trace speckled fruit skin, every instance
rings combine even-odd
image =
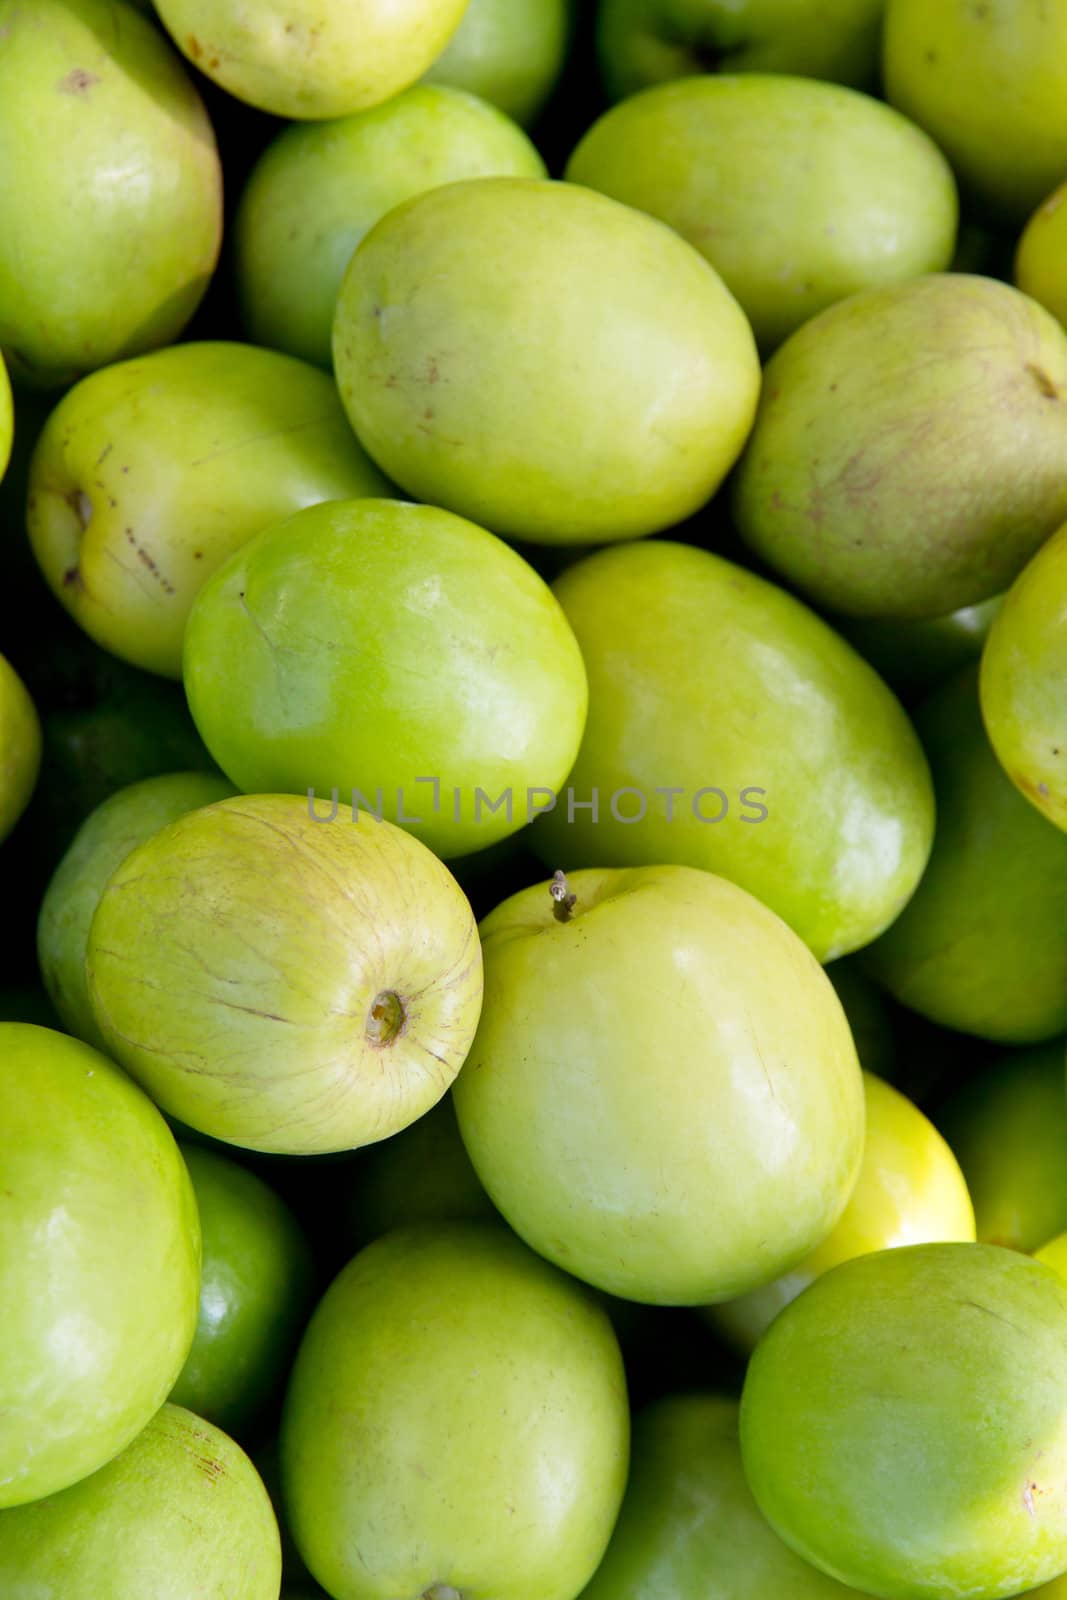
[[[754,415],[761,375],[752,332],[735,300],[700,254],[663,224],[576,185],[517,178],[482,178],[440,188],[395,208],[363,241],[349,265],[338,301],[333,346],[339,389],[356,432],[383,470],[413,496],[471,517],[502,536],[549,544],[615,541],[665,529],[699,509],[721,482],[742,448]]]
[[[653,84],[711,71],[797,74],[862,87],[873,86],[877,73],[883,0],[825,0],[815,13],[807,0],[653,0],[602,0],[598,20],[598,47],[603,77],[613,98],[620,99]]]
[[[0,70],[0,167],[5,175],[0,200],[0,235],[10,244],[0,264],[0,341],[17,381],[58,388],[86,371],[175,339],[198,305],[217,262],[222,230],[221,170],[213,133],[199,95],[157,27],[120,0],[0,0],[4,47]],[[39,126],[43,136],[26,141],[25,127]]]
[[[980,683],[981,706],[986,730],[1002,766],[1021,793],[1055,826],[1067,831],[1067,525],[1044,545],[1012,586],[991,629],[982,656]]]
[[[454,86],[474,94],[496,106],[521,125],[530,126],[544,106],[562,70],[572,27],[572,13],[581,0],[470,0],[462,21],[446,47],[425,76],[425,82]]]
[[[106,1053],[107,1047],[95,1020],[84,971],[90,923],[108,880],[132,850],[181,815],[234,794],[233,786],[222,777],[200,772],[166,774],[124,787],[96,808],[82,825],[52,877],[41,904],[37,929],[38,962],[44,986],[59,1019],[68,1031]]]
[[[323,372],[275,351],[222,341],[182,344],[90,375],[64,397],[44,427],[31,462],[27,524],[36,559],[52,591],[84,630],[101,646],[145,670],[180,679],[185,621],[200,587],[229,556],[262,529],[310,504],[390,492],[390,486],[354,439],[332,382]]]
[[[36,783],[41,761],[42,737],[39,719],[34,703],[21,679],[6,658],[0,654],[0,841],[8,835],[28,803]]]
[[[934,274],[903,284],[864,292],[827,309],[796,332],[768,363],[759,415],[734,481],[734,511],[740,535],[759,557],[817,604],[844,614],[934,618],[1002,592],[1067,515],[1067,334],[1043,308],[1007,284],[968,274]]]
[[[942,1135],[910,1100],[879,1078],[865,1072],[866,1133],[863,1160],[850,1200],[836,1226],[805,1260],[771,1284],[713,1309],[710,1321],[737,1348],[748,1355],[777,1314],[824,1273],[844,1261],[879,1250],[939,1241],[973,1242],[976,1236],[975,1213],[961,1167]]]
[[[738,1441],[738,1405],[732,1398],[698,1394],[668,1397],[647,1407],[634,1422],[631,1473],[626,1497],[607,1555],[581,1600],[622,1600],[622,1596],[653,1600],[675,1600],[698,1595],[707,1600],[862,1600],[854,1589],[847,1589],[798,1557],[774,1534],[756,1505],[744,1477]]]
[[[475,1032],[482,992],[482,966],[476,926],[468,903],[446,868],[410,834],[362,813],[328,823],[311,820],[306,798],[261,794],[222,801],[180,818],[133,851],[109,881],[89,929],[88,984],[97,1023],[115,1058],[144,1086],[163,1109],[197,1131],[249,1148],[292,1154],[344,1150],[389,1136],[435,1105],[457,1074]]]
[[[533,1248],[578,1277],[622,1298],[676,1306],[722,1300],[768,1282],[801,1260],[837,1222],[857,1180],[864,1139],[863,1082],[847,1022],[832,985],[799,939],[756,899],[723,879],[681,865],[625,870],[584,870],[567,877],[577,901],[568,921],[558,921],[547,883],[534,886],[504,901],[481,925],[486,983],[481,1025],[453,1093],[460,1130],[478,1176],[505,1219]]]
[[[236,554],[201,592],[187,626],[184,682],[193,718],[211,754],[244,792],[315,792],[326,815],[336,789],[342,817],[357,791],[366,807],[402,825],[444,858],[459,857],[511,835],[529,819],[529,790],[561,788],[576,757],[585,723],[588,685],[579,647],[558,602],[542,579],[515,551],[484,529],[435,507],[370,499],[313,507],[266,531]]]
[[[1067,325],[1067,200],[1067,182],[1055,189],[1031,216],[1019,240],[1014,261],[1014,280],[1018,288],[1039,302],[1062,324]]]
[[[381,105],[344,119],[288,126],[267,148],[250,175],[235,218],[235,269],[245,324],[253,339],[329,369],[332,364],[332,327],[339,290],[352,253],[370,228],[396,205],[440,184],[495,174],[544,177],[545,165],[529,139],[497,109],[457,89],[419,84]]]
[[[997,761],[984,732],[979,711],[976,669],[969,669],[935,691],[914,713],[933,772],[939,825],[930,862],[918,890],[892,927],[863,954],[863,966],[903,1004],[939,1024],[1003,1043],[1026,1044],[1049,1039],[1067,1030],[1067,839],[1019,795]]]
[[[53,1495],[101,1467],[130,1442],[164,1401],[189,1349],[196,1321],[200,1265],[200,1231],[192,1186],[177,1146],[163,1119],[139,1088],[97,1051],[50,1029],[18,1023],[0,1023],[0,1163],[5,1200],[0,1215],[0,1299],[6,1311],[0,1356],[0,1508]]]
[[[779,75],[750,74],[741,76],[701,76],[656,88],[626,100],[604,115],[581,140],[567,167],[567,177],[663,220],[687,238],[714,266],[749,318],[761,349],[770,351],[811,316],[849,294],[948,268],[955,250],[958,204],[952,171],[932,140],[889,106],[838,85]]]
[[[322,119],[343,116],[380,103],[412,84],[442,52],[463,16],[467,0],[344,0],[257,0],[253,7],[241,0],[157,0],[156,10],[177,45],[197,67],[237,98],[285,119]]]
[[[883,69],[887,98],[933,136],[952,162],[973,206],[1003,223],[1019,225],[1063,177],[1067,166],[1067,3],[1063,0],[1026,0],[977,5],[968,0],[942,0],[934,7],[922,0],[889,0],[885,18]]]
[[[278,1527],[267,1493],[250,1460],[228,1436],[187,1410],[168,1403],[116,1459],[84,1481],[38,1503],[0,1512],[0,1589],[9,1600],[166,1600],[277,1600],[281,1573]]]
[[[1030,1253],[1067,1227],[1067,1094],[1062,1041],[1048,1045],[1009,1054],[972,1077],[938,1112],[938,1122],[963,1168],[974,1204],[979,1240]]]
[[[929,855],[934,823],[932,786],[919,743],[901,707],[872,669],[815,614],[785,591],[712,554],[665,541],[600,552],[567,569],[553,586],[582,649],[591,688],[586,732],[567,786],[581,805],[598,789],[599,815],[568,806],[568,796],[535,824],[530,843],[549,867],[632,866],[677,862],[712,870],[741,884],[784,918],[824,962],[867,944],[894,919],[915,889]],[[611,797],[626,787],[639,795],[624,796],[611,811]],[[633,821],[643,796],[648,810],[638,826]]]
[[[217,1152],[188,1144],[182,1150],[195,1192],[202,1230],[203,1258],[198,1326],[186,1361],[169,1399],[241,1439],[262,1426],[267,1407],[281,1388],[311,1304],[314,1276],[309,1244],[291,1211],[263,1180]]]
[[[283,1491],[293,1533],[303,1559],[335,1600],[383,1600],[430,1595],[436,1600],[574,1600],[602,1558],[621,1502],[628,1467],[629,1417],[621,1357],[607,1314],[583,1288],[536,1257],[504,1229],[492,1224],[444,1224],[396,1231],[359,1253],[335,1280],[314,1314],[297,1357],[285,1405],[280,1442]]]
[[[797,1552],[839,1579],[890,1600],[1003,1600],[1067,1569],[1067,1286],[1050,1268],[1016,1252],[981,1244],[938,1243],[885,1251],[848,1261],[822,1277],[775,1320],[751,1359],[742,1396],[740,1436],[746,1477],[766,1518]]]

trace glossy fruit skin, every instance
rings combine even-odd
[[[5,657],[0,654],[0,842],[8,835],[26,807],[36,784],[41,762],[42,739],[40,721],[33,701],[20,677]]]
[[[90,375],[64,397],[44,427],[31,464],[27,519],[35,555],[53,593],[97,643],[140,668],[180,679],[185,621],[199,588],[229,556],[262,529],[310,504],[388,492],[391,488],[354,439],[333,385],[324,373],[280,353],[227,341],[182,344]]]
[[[200,1232],[193,1190],[180,1153],[163,1119],[140,1089],[100,1053],[62,1034],[30,1024],[0,1023],[0,1135],[5,1203],[0,1219],[0,1298],[7,1309],[0,1367],[0,1506],[9,1507],[54,1494],[94,1472],[130,1442],[162,1404],[186,1356],[195,1328],[200,1266]]]
[[[765,1517],[798,1553],[843,1581],[893,1600],[997,1600],[1059,1575],[1067,1566],[1067,1286],[1051,1269],[1015,1252],[984,1244],[936,1243],[858,1257],[826,1274],[781,1314],[764,1336],[749,1365],[742,1398],[740,1437],[746,1476]]]
[[[888,684],[908,703],[922,697],[980,657],[992,623],[1004,600],[999,594],[975,605],[961,608],[940,618],[921,619],[829,617],[833,626],[871,663]]]
[[[1067,1099],[1062,1041],[1052,1044],[1009,1054],[973,1077],[938,1111],[938,1123],[961,1164],[974,1202],[979,1240],[1030,1253],[1067,1228]]]
[[[35,1504],[0,1512],[0,1587],[9,1600],[131,1600],[185,1600],[195,1594],[199,1600],[277,1600],[281,1571],[278,1529],[266,1491],[248,1457],[226,1434],[184,1409],[169,1403],[159,1410],[121,1454],[86,1480]]]
[[[312,1302],[314,1275],[309,1244],[291,1211],[263,1180],[217,1152],[187,1144],[182,1151],[195,1190],[202,1231],[203,1259],[198,1324],[191,1349],[169,1399],[241,1439],[261,1426],[267,1407],[281,1387]]]
[[[470,0],[462,20],[445,49],[424,77],[424,82],[448,85],[470,92],[491,103],[521,125],[529,126],[541,111],[562,70],[571,33],[575,0]]]
[[[434,190],[394,209],[366,238],[349,264],[338,302],[333,349],[340,392],[356,432],[383,470],[413,496],[468,516],[502,535],[550,545],[631,539],[669,526],[701,508],[732,466],[750,429],[761,379],[751,327],[712,267],[665,225],[575,185],[528,179],[484,177]]]
[[[946,0],[932,9],[921,0],[890,0],[885,15],[883,69],[887,98],[933,136],[953,164],[972,207],[1003,223],[1020,225],[1067,171],[1067,6],[1063,0],[1025,0],[1022,5],[980,7],[963,0]]]
[[[713,1309],[712,1324],[736,1347],[748,1355],[776,1316],[817,1278],[840,1263],[875,1251],[941,1241],[975,1242],[975,1213],[960,1164],[939,1131],[907,1097],[875,1076],[865,1072],[866,1135],[862,1165],[849,1202],[835,1227],[805,1260],[773,1283]],[[1063,1120],[1067,1123],[1067,1092]]]
[[[412,84],[443,50],[463,15],[467,0],[347,0],[341,7],[328,0],[261,0],[251,9],[239,0],[157,0],[159,17],[184,55],[229,93],[260,109],[286,119],[322,119],[343,116],[380,103]]]
[[[1039,302],[1062,324],[1067,325],[1067,273],[1063,267],[1067,249],[1067,182],[1056,188],[1033,213],[1019,239],[1014,262],[1014,280],[1018,288]]]
[[[457,89],[419,84],[369,111],[321,123],[289,125],[268,147],[255,166],[243,192],[234,225],[237,281],[245,323],[252,339],[331,369],[333,320],[340,287],[353,252],[371,227],[396,205],[440,184],[501,173],[543,178],[545,165],[527,137],[497,109]]]
[[[761,559],[822,607],[853,616],[937,617],[1001,593],[1067,514],[1067,334],[1047,312],[1009,285],[967,274],[934,274],[903,284],[867,291],[829,308],[792,335],[767,365],[761,409],[734,482],[734,513],[742,538]]]
[[[567,177],[659,218],[679,231],[715,267],[749,318],[761,349],[769,352],[805,321],[846,295],[948,268],[955,248],[958,204],[952,171],[938,149],[924,133],[883,103],[838,85],[780,75],[699,76],[648,90],[611,109],[586,133],[568,163]]]
[[[314,791],[326,816],[335,790],[343,819],[357,791],[366,807],[404,826],[444,857],[461,856],[512,834],[528,820],[527,790],[562,787],[577,753],[585,723],[587,688],[581,653],[562,609],[546,584],[518,554],[486,530],[437,508],[369,498],[311,508],[270,529],[237,553],[201,592],[186,629],[185,686],[192,714],[208,747],[238,788],[249,793]]]
[[[575,1600],[605,1550],[623,1495],[628,1464],[629,1418],[621,1356],[607,1314],[587,1291],[540,1260],[497,1224],[444,1224],[396,1231],[367,1247],[338,1275],[315,1312],[297,1357],[285,1405],[280,1442],[283,1491],[296,1543],[311,1570],[336,1600],[392,1600],[399,1595],[492,1595],[494,1600]]]
[[[691,1305],[733,1297],[772,1279],[804,1257],[838,1220],[857,1179],[865,1134],[862,1079],[847,1022],[832,986],[803,944],[770,910],[726,880],[679,865],[625,870],[586,870],[567,875],[577,902],[568,921],[557,921],[547,883],[513,895],[481,923],[486,982],[481,1024],[453,1093],[463,1143],[490,1197],[518,1234],[555,1264],[611,1294],[652,1304]]]
[[[2,355],[0,355],[0,480],[4,475],[11,458],[14,430],[14,419],[13,400],[10,381]]]
[[[409,834],[363,814],[329,824],[312,820],[305,799],[286,795],[244,795],[184,815],[134,850],[108,882],[89,931],[88,983],[96,1020],[112,1053],[166,1111],[199,1132],[248,1148],[292,1154],[345,1150],[389,1136],[436,1103],[458,1072],[475,1031],[482,993],[481,956],[471,909],[446,868]],[[400,1004],[395,1020],[388,1017],[394,995]]]
[[[1019,795],[997,761],[984,732],[979,711],[976,669],[969,669],[941,687],[918,708],[914,717],[933,770],[939,822],[933,852],[921,885],[894,925],[863,956],[863,965],[900,1003],[945,1026],[1007,1044],[1036,1043],[1067,1031],[1067,839]]]
[[[185,813],[232,795],[235,791],[226,779],[202,772],[167,774],[125,787],[98,806],[84,822],[51,879],[41,904],[37,928],[38,961],[45,989],[65,1030],[106,1053],[107,1047],[94,1017],[85,974],[85,957],[91,920],[109,878],[134,848],[147,840],[158,830]]]
[[[189,319],[206,289],[220,251],[222,220],[221,171],[212,128],[197,92],[157,27],[119,0],[36,0],[32,6],[2,0],[0,15],[6,41],[0,70],[0,166],[5,174],[0,207],[0,235],[19,244],[0,267],[0,341],[16,381],[58,388],[86,371],[175,339]],[[26,144],[25,126],[39,125],[45,135]],[[131,264],[131,239],[137,239],[136,260]]]
[[[607,1555],[581,1600],[621,1600],[622,1595],[651,1600],[674,1600],[699,1595],[702,1600],[771,1600],[863,1600],[798,1557],[778,1538],[761,1514],[745,1481],[738,1442],[738,1402],[716,1394],[672,1395],[643,1409],[634,1422],[630,1479],[622,1510]]]
[[[877,73],[882,11],[881,0],[830,0],[815,13],[806,0],[691,0],[601,0],[598,25],[598,47],[603,76],[611,97],[618,100],[650,85],[711,71],[799,74],[863,88],[873,86]]]
[[[980,689],[983,720],[998,760],[1019,791],[1056,827],[1067,830],[1067,530],[1065,525],[1041,548],[1013,584],[992,627],[982,655]]]
[[[599,818],[561,802],[535,824],[530,843],[549,867],[653,865],[673,860],[732,878],[782,916],[824,962],[864,946],[894,919],[915,889],[928,858],[935,821],[929,773],[914,731],[895,698],[867,664],[801,601],[730,562],[695,548],[659,541],[596,553],[565,571],[553,586],[581,646],[589,678],[590,698],[585,737],[567,784],[579,804],[599,790]],[[623,788],[635,788],[648,804],[639,827],[618,818],[637,816],[638,800],[625,798],[611,811],[610,798]],[[664,786],[683,788],[673,800]]]

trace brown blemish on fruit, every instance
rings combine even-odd
[[[79,566],[74,566],[67,569],[63,575],[62,582],[64,588],[83,588],[83,582],[80,571]]]
[[[1025,370],[1031,375],[1039,391],[1047,398],[1056,399],[1060,397],[1059,392],[1054,382],[1044,369],[1035,363],[1028,363]]]
[[[427,382],[431,385],[437,384],[440,380],[440,373],[437,359],[431,356],[427,361]]]
[[[56,86],[58,92],[66,94],[84,94],[93,86],[101,81],[99,76],[83,68],[74,68],[65,77],[60,80]]]
[[[197,38],[193,35],[188,35],[186,42],[187,52],[194,61],[200,59],[203,52],[203,48]]]

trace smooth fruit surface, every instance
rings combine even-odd
[[[787,592],[714,555],[674,543],[658,542],[597,553],[566,570],[553,586],[582,649],[589,680],[589,715],[567,792],[533,830],[532,845],[549,866],[632,866],[676,862],[704,868],[736,881],[783,917],[823,961],[865,945],[894,919],[915,889],[928,857],[933,831],[933,802],[928,770],[914,731],[898,703],[869,666],[816,615]],[[588,809],[595,790],[598,814]]]
[[[45,989],[65,1029],[106,1053],[106,1044],[95,1021],[84,970],[90,924],[108,879],[132,850],[181,815],[235,793],[227,779],[204,772],[167,774],[124,787],[94,810],[83,823],[51,879],[41,904],[37,929],[38,962]]]
[[[278,1529],[266,1491],[247,1455],[224,1433],[183,1408],[165,1404],[121,1454],[89,1478],[34,1504],[0,1512],[0,1590],[10,1600],[166,1600],[277,1600],[281,1571]]]
[[[821,605],[844,614],[934,618],[1002,592],[1067,514],[1067,334],[1044,309],[1007,284],[968,274],[933,274],[904,284],[867,291],[829,308],[791,336],[767,365],[761,409],[735,481],[734,508],[740,533],[762,560]]]
[[[485,178],[442,187],[396,208],[369,234],[352,259],[341,290],[334,331],[334,359],[341,394],[357,434],[385,472],[416,498],[444,506],[505,535],[554,545],[631,538],[670,526],[701,507],[731,468],[751,427],[761,378],[751,328],[721,279],[694,249],[663,224],[577,186],[531,179]]]
[[[846,1208],[835,1227],[805,1260],[771,1284],[714,1309],[713,1324],[747,1355],[780,1311],[824,1273],[844,1261],[875,1251],[937,1241],[973,1242],[976,1236],[975,1211],[956,1155],[926,1116],[902,1093],[868,1072],[864,1074],[866,1133],[860,1173]],[[1067,1123],[1067,1094],[1061,1081],[1061,1094],[1065,1103],[1061,1123]]]
[[[720,878],[679,865],[626,870],[584,870],[567,876],[576,903],[564,921],[546,883],[504,901],[481,925],[486,981],[482,1021],[453,1094],[461,1133],[479,1177],[506,1220],[541,1254],[594,1285],[624,1298],[662,1304],[695,1304],[732,1297],[771,1280],[803,1258],[836,1223],[856,1182],[863,1146],[863,1081],[848,1026],[832,985],[799,939],[751,895]]]
[[[1061,184],[1034,212],[1019,239],[1014,264],[1014,281],[1019,288],[1043,305],[1063,324],[1067,325],[1067,185]]]
[[[663,220],[687,238],[714,266],[747,314],[762,350],[771,350],[810,317],[846,295],[949,267],[955,247],[958,205],[952,171],[934,143],[908,120],[873,98],[833,84],[781,75],[698,76],[647,91],[610,110],[586,133],[568,163],[567,177]]]
[[[1000,1600],[1063,1573],[1067,1560],[1067,1285],[1048,1267],[1010,1250],[979,1244],[942,1243],[878,1252],[846,1263],[821,1278],[774,1321],[751,1360],[741,1402],[741,1443],[746,1476],[765,1516],[798,1553],[846,1583],[895,1600]]]
[[[563,67],[571,31],[574,0],[470,0],[462,20],[445,49],[427,73],[424,81],[457,87],[483,98],[523,125],[529,125],[543,107]]]
[[[399,1230],[361,1251],[334,1281],[313,1317],[294,1366],[280,1440],[283,1490],[296,1543],[311,1570],[336,1600],[395,1600],[396,1596],[516,1600],[574,1600],[602,1556],[620,1505],[627,1473],[629,1422],[621,1355],[607,1315],[584,1289],[534,1256],[504,1230],[490,1223]]]
[[[250,1148],[294,1154],[348,1149],[389,1136],[435,1104],[459,1070],[474,1033],[482,994],[481,956],[471,908],[446,868],[411,835],[362,813],[328,823],[313,820],[305,798],[264,794],[221,801],[178,819],[132,852],[109,881],[90,926],[88,984],[98,1025],[114,1056],[168,1112],[198,1131]]]
[[[1067,829],[1067,526],[1060,529],[1038,552],[1012,586],[991,629],[982,656],[980,689],[983,720],[997,757],[1017,788],[1047,819],[1061,829]]]
[[[222,241],[221,171],[212,128],[198,94],[158,28],[120,0],[2,0],[0,20],[5,45],[0,60],[0,235],[9,243],[0,262],[0,343],[17,379],[54,388],[109,362],[167,343],[179,334],[206,290]],[[27,142],[25,128],[38,127],[42,135]]]
[[[40,722],[34,703],[21,679],[6,658],[0,654],[0,841],[10,832],[28,803],[36,782],[41,762],[42,739]]]
[[[0,1158],[5,1202],[0,1213],[0,1298],[6,1310],[0,1357],[0,1507],[47,1497],[94,1472],[130,1442],[164,1401],[186,1356],[195,1328],[200,1266],[200,1231],[192,1186],[177,1146],[163,1119],[141,1090],[100,1053],[60,1033],[32,1025],[0,1023]]]
[[[933,770],[939,823],[931,859],[919,888],[892,927],[863,956],[864,965],[900,1002],[936,1023],[1004,1043],[1034,1043],[1067,1031],[1067,838],[1020,796],[997,761],[980,720],[976,669],[969,669],[940,688],[917,709],[914,717]]]
[[[531,566],[493,534],[437,507],[370,499],[313,507],[268,530],[233,557],[200,594],[187,627],[184,682],[193,716],[208,748],[237,786],[248,793],[315,791],[326,815],[335,796],[343,823],[354,801],[406,827],[443,857],[463,855],[513,833],[527,820],[527,791],[561,787],[576,757],[585,722],[588,686],[579,647],[559,603]]]

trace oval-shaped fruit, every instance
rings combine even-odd
[[[41,726],[34,703],[20,677],[5,657],[0,654],[0,841],[9,834],[28,803],[36,783],[41,763],[42,745]]]
[[[491,106],[455,89],[419,85],[372,109],[341,120],[289,126],[276,137],[254,167],[240,201],[234,227],[236,273],[245,323],[254,339],[329,369],[334,314],[341,283],[353,252],[370,228],[397,204],[441,184],[487,175],[545,176],[544,163],[527,136]]]
[[[734,511],[742,538],[767,564],[823,607],[857,616],[938,617],[1001,592],[1067,515],[1067,333],[1044,309],[1007,284],[968,274],[936,274],[891,287],[870,290],[831,307],[796,332],[768,363],[760,413],[734,483]]]
[[[52,877],[42,901],[37,926],[38,961],[44,987],[66,1030],[105,1052],[107,1047],[96,1023],[88,991],[85,962],[90,923],[108,880],[130,852],[167,824],[190,811],[234,794],[233,786],[225,779],[206,772],[164,774],[123,788],[96,808],[82,825]]]
[[[885,617],[830,617],[833,626],[869,661],[890,686],[908,702],[933,690],[940,683],[980,657],[992,623],[1004,600],[999,594],[975,605],[964,607],[939,618],[905,619]]]
[[[837,1222],[855,1184],[862,1154],[864,1119],[862,1078],[847,1022],[832,985],[800,940],[755,898],[721,878],[683,866],[577,871],[567,879],[574,906],[562,905],[543,883],[505,900],[481,925],[486,985],[481,1024],[453,1094],[461,1133],[479,1178],[506,1220],[533,1248],[580,1278],[623,1298],[659,1304],[695,1304],[726,1299],[768,1282],[803,1259]]]
[[[241,791],[316,794],[346,805],[358,803],[408,828],[443,857],[461,856],[513,833],[527,821],[527,792],[553,790],[564,782],[577,754],[585,721],[588,688],[581,653],[562,610],[546,584],[517,553],[487,531],[436,507],[370,499],[313,507],[268,530],[233,557],[200,594],[186,629],[185,683],[192,714],[209,749]]]
[[[1014,261],[1014,280],[1018,288],[1043,305],[1062,324],[1067,324],[1067,182],[1059,186],[1033,213],[1019,240]]]
[[[17,378],[40,385],[62,386],[86,371],[175,339],[196,308],[214,269],[222,239],[221,171],[212,128],[198,94],[157,27],[120,0],[0,0],[0,236],[9,243],[0,260],[0,342]],[[27,127],[45,129],[47,135],[26,140]]]
[[[1001,765],[1023,795],[1053,824],[1067,831],[1067,529],[1065,525],[1041,548],[1011,588],[992,627],[983,652],[980,679],[981,706],[986,730]]]
[[[428,68],[444,48],[463,15],[467,0],[282,0],[258,0],[253,9],[241,0],[156,0],[159,17],[185,55],[230,94],[287,120],[340,117],[377,104],[409,86]]]
[[[200,1260],[200,1232],[192,1186],[177,1146],[163,1119],[139,1088],[97,1051],[60,1033],[32,1025],[4,1023],[0,1025],[0,1170],[4,1174],[0,1219],[0,1303],[5,1307],[0,1356],[0,1507],[48,1497],[96,1471],[135,1437],[166,1398],[188,1352],[196,1323]]]
[[[810,0],[602,0],[598,12],[598,46],[603,77],[612,98],[620,99],[652,84],[714,71],[797,74],[863,87],[873,84],[876,79],[884,0],[821,0],[817,16],[811,11]]]
[[[668,527],[700,508],[723,479],[742,448],[753,419],[761,376],[751,328],[714,269],[674,232],[656,221],[575,185],[517,178],[485,178],[444,186],[396,208],[373,229],[351,260],[338,301],[333,344],[340,393],[360,439],[390,477],[416,497],[473,518],[499,534],[554,545],[632,538]]]
[[[316,822],[306,800],[284,794],[227,799],[180,818],[133,851],[111,877],[90,926],[88,984],[98,1025],[114,1056],[170,1114],[202,1133],[254,1149],[296,1154],[354,1148],[397,1132],[437,1102],[459,1070],[475,1031],[483,988],[477,931],[469,905],[446,868],[411,835],[362,813]]]
[[[782,75],[704,76],[668,84],[627,99],[600,118],[581,140],[567,167],[567,180],[595,189],[671,224],[713,264],[748,316],[761,348],[769,351],[814,314],[849,294],[948,268],[954,254],[958,211],[955,183],[948,163],[927,135],[885,104],[838,85]]]
[[[423,81],[453,86],[483,98],[523,125],[532,123],[546,102],[562,70],[571,33],[573,0],[470,0],[462,20],[445,49],[425,76]]]
[[[36,1503],[0,1512],[0,1593],[17,1600],[143,1600],[149,1595],[161,1600],[277,1600],[281,1571],[279,1531],[267,1493],[251,1461],[227,1435],[183,1408],[168,1403],[149,1420],[143,1431],[113,1460],[85,1480]]]
[[[1062,1041],[1057,1043],[1008,1055],[969,1079],[938,1112],[938,1122],[961,1165],[974,1203],[978,1239],[1029,1253],[1067,1228],[1067,1094]]]
[[[532,832],[533,847],[552,868],[590,865],[631,866],[678,862],[711,870],[737,882],[779,913],[824,961],[867,944],[895,918],[916,887],[929,854],[934,822],[931,782],[918,741],[898,702],[870,667],[817,616],[791,595],[732,563],[690,546],[659,542],[600,552],[569,568],[553,585],[583,652],[591,696],[585,734],[566,792]]]
[[[925,1115],[896,1088],[865,1072],[866,1133],[862,1165],[849,1202],[835,1227],[805,1260],[772,1283],[713,1309],[711,1323],[747,1355],[780,1311],[824,1273],[844,1261],[876,1251],[938,1241],[974,1242],[976,1236],[975,1213],[963,1172],[952,1149]],[[1061,1050],[1059,1063],[1064,1112],[1061,1121],[1067,1124],[1067,1103]]]
[[[607,1314],[586,1290],[533,1255],[504,1229],[492,1224],[446,1224],[396,1231],[359,1253],[334,1281],[314,1314],[297,1357],[285,1405],[280,1442],[283,1491],[296,1543],[308,1567],[336,1600],[393,1600],[397,1596],[493,1595],[493,1600],[574,1600],[604,1553],[622,1498],[628,1465],[629,1418],[621,1357]]]
[[[292,1212],[264,1181],[215,1151],[188,1144],[182,1150],[195,1192],[204,1243],[198,1325],[186,1362],[169,1399],[240,1438],[256,1428],[282,1384],[311,1306],[314,1277],[309,1245]]]
[[[1067,166],[1067,0],[1024,0],[1023,5],[976,4],[971,0],[941,0],[933,7],[924,0],[889,0],[885,18],[883,71],[887,98],[932,135],[951,161],[973,204],[1003,222],[1019,224],[1062,178]]]
[[[738,1405],[732,1398],[697,1394],[670,1396],[647,1407],[634,1421],[631,1471],[624,1504],[606,1556],[581,1600],[620,1600],[624,1595],[658,1600],[689,1600],[689,1596],[720,1600],[864,1600],[854,1589],[848,1589],[802,1560],[781,1541],[762,1516],[745,1481],[738,1440]]]
[[[1067,838],[1029,806],[1009,781],[988,743],[979,712],[976,669],[969,669],[940,688],[919,707],[915,719],[933,771],[939,821],[933,852],[920,886],[897,920],[863,956],[864,967],[903,1004],[938,1024],[1005,1043],[1034,1043],[1067,1031]]]
[[[741,1405],[741,1445],[747,1479],[766,1518],[798,1553],[847,1584],[903,1600],[943,1600],[946,1595],[998,1600],[1067,1570],[1067,1285],[1049,1268],[1015,1252],[980,1244],[938,1243],[862,1256],[823,1276],[774,1321],[749,1364]]]
[[[95,641],[135,665],[176,678],[181,676],[182,646],[188,612],[202,584],[231,554],[262,529],[310,504],[389,492],[390,487],[354,439],[332,382],[323,372],[277,352],[229,342],[178,345],[88,376],[59,403],[39,438],[30,470],[27,526],[37,560],[54,594]]]

